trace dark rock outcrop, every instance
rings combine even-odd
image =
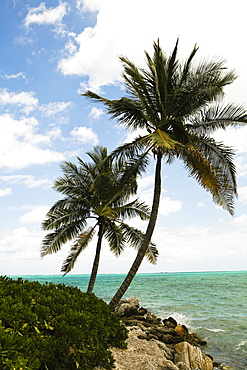
[[[213,362],[211,358],[202,353],[199,347],[206,345],[206,341],[201,338],[195,333],[190,333],[187,327],[179,323],[171,317],[162,320],[162,319],[149,312],[144,308],[139,306],[139,302],[134,296],[126,300],[122,300],[116,308],[116,312],[120,314],[123,323],[131,332],[134,328],[138,329],[136,336],[140,340],[155,342],[163,351],[166,363],[166,367],[161,367],[164,369],[190,370],[195,368],[201,370],[213,370]]]
[[[185,341],[195,346],[201,346],[206,345],[206,341],[201,338],[195,333],[189,333],[188,329],[185,325],[179,324],[171,316],[167,319],[162,319],[151,313],[142,307],[140,309],[138,300],[134,297],[132,297],[126,300],[121,300],[119,304],[116,308],[116,312],[120,314],[122,318],[122,322],[128,327],[137,326],[141,327],[143,332],[140,337],[147,340],[154,339],[158,340],[166,344],[176,344]]]

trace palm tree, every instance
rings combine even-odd
[[[98,229],[98,236],[94,261],[87,291],[92,292],[97,274],[103,237],[107,239],[111,251],[118,257],[128,243],[135,248],[139,247],[143,236],[141,231],[125,223],[124,219],[138,216],[144,220],[149,218],[149,208],[137,199],[126,203],[130,196],[134,194],[137,188],[136,175],[136,170],[121,159],[109,161],[106,147],[96,146],[93,151],[87,153],[91,159],[92,163],[86,163],[78,158],[79,166],[69,162],[64,162],[61,167],[64,175],[55,181],[55,189],[66,196],[63,200],[58,200],[48,212],[42,226],[44,230],[54,230],[46,235],[42,244],[41,257],[59,251],[62,245],[73,239],[74,241],[69,254],[62,266],[61,271],[66,274],[72,270],[79,255],[86,248]],[[151,263],[156,263],[158,252],[154,245],[150,242],[146,255]],[[88,224],[92,219],[95,223]]]
[[[162,50],[158,40],[154,45],[154,53],[152,59],[146,51],[147,69],[138,68],[128,58],[120,57],[124,69],[123,79],[127,92],[127,96],[117,100],[110,100],[88,91],[83,95],[94,101],[101,101],[107,108],[108,114],[131,130],[146,129],[145,135],[139,135],[133,142],[124,144],[115,150],[113,154],[127,160],[133,156],[140,155],[144,158],[150,155],[155,155],[156,161],[155,178],[152,209],[146,232],[142,244],[132,265],[123,283],[109,304],[113,309],[128,288],[142,261],[152,236],[157,218],[161,189],[161,164],[163,158],[169,165],[175,157],[182,160],[190,175],[204,188],[211,193],[214,202],[233,214],[235,197],[237,192],[235,167],[232,161],[234,152],[231,148],[225,146],[220,142],[216,142],[211,136],[216,130],[245,123],[247,119],[246,111],[242,107],[231,104],[221,106],[220,101],[224,96],[223,88],[233,82],[236,78],[235,72],[226,70],[224,60],[203,61],[195,66],[194,60],[198,47],[194,47],[187,60],[180,63],[177,56],[178,46],[178,40],[170,56],[166,56]]]

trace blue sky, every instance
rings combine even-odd
[[[179,36],[179,54],[182,59],[189,54],[195,43],[200,45],[197,59],[218,57],[226,59],[226,65],[231,69],[235,69],[239,77],[234,84],[226,89],[225,102],[234,102],[247,107],[247,92],[246,51],[244,47],[246,40],[245,18],[247,5],[244,0],[236,0],[233,7],[227,7],[224,1],[207,1],[206,8],[198,7],[196,0],[166,2],[159,0],[144,2],[140,0],[78,0],[62,1],[54,0],[43,2],[36,0],[1,0],[0,25],[1,50],[0,65],[0,249],[1,262],[0,274],[15,275],[42,274],[59,274],[62,263],[69,250],[69,243],[57,254],[40,259],[40,245],[45,234],[40,225],[48,210],[61,196],[52,189],[53,182],[61,174],[60,165],[63,160],[75,162],[77,155],[87,161],[86,152],[91,150],[95,144],[106,146],[111,150],[124,141],[132,138],[134,134],[128,132],[115,121],[110,121],[101,105],[92,104],[80,95],[89,88],[109,98],[117,98],[124,95],[121,79],[121,67],[118,56],[123,54],[144,68],[144,49],[152,54],[152,44],[158,37],[165,52],[169,53]],[[216,133],[217,139],[235,148],[237,152],[235,158],[238,174],[239,197],[236,201],[234,218],[213,203],[210,195],[203,190],[189,177],[180,162],[163,167],[163,187],[159,218],[153,239],[160,252],[158,263],[154,266],[145,261],[139,272],[226,270],[239,270],[247,268],[247,180],[247,126]],[[99,273],[126,273],[136,254],[129,248],[118,258],[114,257],[104,243]],[[138,196],[150,204],[152,196],[153,164],[139,182]],[[90,273],[95,244],[92,243],[79,259],[72,273]],[[132,224],[145,230],[145,223],[133,219]]]

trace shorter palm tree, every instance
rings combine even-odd
[[[61,270],[65,274],[72,270],[79,255],[88,245],[98,229],[98,236],[94,261],[87,291],[92,292],[97,274],[103,237],[108,241],[110,250],[118,257],[127,245],[138,249],[142,243],[143,234],[140,230],[131,226],[124,222],[125,218],[139,217],[143,220],[149,219],[149,207],[138,199],[128,202],[129,198],[137,192],[137,177],[140,166],[137,159],[131,163],[127,163],[121,159],[109,160],[106,147],[96,146],[93,151],[87,153],[91,159],[92,163],[87,163],[78,158],[79,166],[69,162],[64,162],[61,167],[64,175],[55,181],[54,189],[65,195],[64,199],[58,200],[48,212],[42,226],[44,230],[54,230],[47,234],[42,243],[41,252],[42,257],[48,254],[55,253],[60,250],[62,245],[73,239],[74,241],[69,254],[63,264]],[[154,244],[150,243],[146,255],[150,263],[156,263],[158,253]]]

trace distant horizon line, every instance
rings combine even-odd
[[[138,275],[142,275],[161,274],[170,274],[189,273],[204,273],[217,272],[221,273],[228,272],[246,272],[247,270],[247,269],[241,269],[239,270],[213,270],[193,271],[168,271],[148,272],[142,272],[135,274]],[[14,277],[21,276],[60,276],[66,278],[66,277],[75,276],[90,276],[90,273],[84,274],[76,273],[78,274],[71,274],[67,275],[59,274],[53,274],[55,273],[50,274],[46,273],[47,274],[14,274],[16,275],[10,274],[5,274],[1,276],[16,276]],[[128,273],[99,273],[98,276],[101,275],[125,275]]]

